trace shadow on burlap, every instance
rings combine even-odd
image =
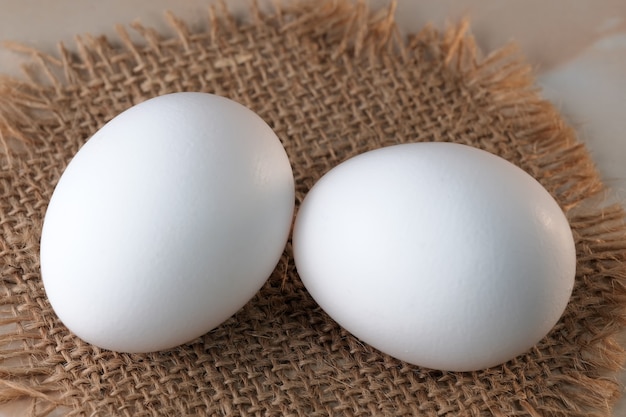
[[[116,39],[82,37],[75,55],[62,48],[54,57],[30,50],[33,63],[29,81],[3,79],[0,83],[0,143],[3,147],[0,176],[0,326],[0,401],[28,400],[33,416],[64,409],[71,416],[138,416],[271,415],[275,416],[368,415],[407,416],[608,416],[621,391],[614,374],[624,360],[624,351],[614,339],[624,324],[626,239],[622,208],[603,202],[605,191],[589,155],[552,106],[539,98],[529,69],[510,47],[482,57],[463,23],[442,33],[428,27],[404,40],[397,35],[392,9],[371,13],[360,2],[328,1],[285,6],[263,15],[254,6],[249,21],[238,21],[223,11],[213,12],[206,28],[192,33],[184,24],[169,15],[175,34],[164,36],[138,24],[131,26],[143,39],[133,43],[124,27]],[[578,264],[576,284],[570,305],[553,331],[528,353],[497,367],[472,373],[439,372],[412,366],[375,351],[346,332],[321,311],[303,287],[294,268],[290,244],[266,285],[238,314],[206,335],[186,345],[154,354],[121,354],[100,350],[77,339],[57,320],[45,296],[39,276],[38,245],[43,216],[53,188],[69,160],[97,129],[123,110],[148,98],[177,91],[202,91],[227,96],[253,109],[275,130],[289,154],[296,179],[298,204],[315,181],[336,164],[361,152],[396,143],[424,141],[452,141],[472,145],[504,157],[536,177],[559,202],[572,226],[577,246]]]

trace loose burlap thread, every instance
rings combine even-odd
[[[372,13],[361,3],[328,1],[281,6],[266,14],[252,7],[250,20],[237,20],[225,11],[211,11],[207,28],[191,31],[184,23],[169,15],[174,35],[161,35],[136,23],[131,28],[143,38],[134,42],[122,26],[117,39],[82,37],[76,55],[61,47],[56,56],[28,50],[34,62],[28,82],[4,78],[0,83],[0,143],[3,147],[0,176],[0,327],[0,401],[27,400],[26,413],[39,417],[56,410],[72,416],[322,416],[608,416],[621,391],[614,374],[624,361],[624,350],[614,339],[624,325],[626,238],[621,206],[601,202],[604,189],[590,156],[552,106],[541,99],[533,84],[531,70],[510,47],[482,56],[463,23],[441,33],[429,27],[402,40],[393,21],[394,7]],[[555,197],[567,215],[576,240],[578,263],[575,290],[564,316],[548,336],[527,353],[497,367],[468,373],[442,372],[412,366],[382,354],[344,331],[317,306],[300,282],[293,263],[290,243],[268,283],[240,312],[210,333],[176,349],[150,354],[124,354],[102,350],[80,341],[57,320],[45,296],[39,273],[38,242],[48,200],[65,166],[86,140],[107,121],[125,109],[151,97],[178,91],[204,91],[229,97],[253,109],[275,130],[288,152],[296,179],[298,204],[317,179],[341,161],[368,150],[403,142],[448,141],[468,144],[502,156],[532,174]]]

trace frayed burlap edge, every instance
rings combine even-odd
[[[393,19],[395,5],[372,14],[362,2],[325,1],[279,6],[271,14],[262,14],[257,6],[251,7],[251,20],[244,22],[236,20],[223,8],[211,9],[208,29],[215,43],[243,25],[275,24],[279,30],[312,34],[329,39],[335,46],[334,55],[367,55],[374,59],[381,50],[393,50],[397,59],[408,62],[411,55],[418,53],[441,64],[442,69],[460,80],[477,105],[495,113],[516,115],[510,122],[522,160],[521,166],[532,174],[544,173],[541,182],[559,201],[575,231],[580,265],[593,263],[596,275],[600,272],[604,279],[596,285],[595,296],[610,300],[610,307],[602,311],[602,316],[590,318],[595,327],[589,329],[588,339],[580,341],[580,362],[574,371],[562,370],[556,387],[546,387],[546,397],[554,397],[562,403],[562,409],[542,405],[541,398],[518,399],[518,415],[537,417],[545,415],[608,416],[622,389],[614,376],[626,359],[624,348],[615,339],[625,325],[626,285],[626,229],[622,206],[605,203],[606,191],[585,147],[575,139],[574,132],[562,123],[559,114],[552,105],[541,98],[535,87],[531,69],[525,64],[514,46],[506,47],[483,57],[471,36],[467,35],[468,23],[463,22],[442,32],[428,26],[417,34],[401,40]],[[13,160],[19,155],[35,155],[37,144],[18,128],[36,117],[56,117],[48,110],[53,107],[54,91],[89,80],[90,69],[97,65],[107,65],[111,45],[107,39],[87,37],[77,39],[78,55],[74,55],[61,45],[55,56],[18,45],[8,45],[13,49],[30,55],[34,65],[26,69],[27,81],[3,77],[0,81],[0,144],[3,150],[1,163],[3,171],[13,169]],[[34,319],[27,308],[16,309],[13,299],[0,295],[0,326],[6,330],[0,337],[0,403],[26,398],[37,399],[39,407],[31,410],[33,415],[44,415],[69,403],[57,384],[49,379],[51,371],[46,362],[46,353],[38,350],[38,341],[43,337],[41,327],[29,327]],[[153,30],[136,23],[131,27],[144,38],[145,46],[138,46],[131,41],[126,28],[118,26],[119,46],[135,56],[137,67],[142,65],[141,47],[157,51],[163,42],[177,43],[183,48],[194,33],[182,22],[169,13],[167,18],[176,36],[164,38]],[[537,123],[530,127],[526,121],[531,115]],[[20,265],[1,265],[2,270]],[[9,280],[3,286],[14,285]],[[586,276],[584,269],[578,276]]]

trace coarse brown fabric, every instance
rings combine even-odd
[[[133,43],[123,27],[116,39],[82,37],[76,56],[62,48],[56,57],[30,50],[35,64],[28,82],[5,79],[0,83],[0,142],[4,147],[0,175],[0,326],[0,401],[28,400],[25,413],[40,416],[57,409],[74,416],[369,416],[607,416],[621,389],[614,376],[625,357],[614,336],[624,327],[626,238],[621,206],[603,203],[603,187],[589,155],[552,106],[537,95],[529,68],[508,48],[481,57],[463,23],[441,33],[429,27],[405,40],[397,36],[392,8],[371,14],[364,5],[339,0],[283,6],[263,15],[253,6],[250,20],[237,20],[225,12],[213,12],[205,28],[193,32],[170,15],[175,35],[163,36],[138,24],[131,27],[144,38]],[[68,161],[99,127],[129,106],[158,95],[180,91],[202,91],[227,96],[252,108],[277,131],[291,159],[297,184],[297,202],[328,169],[358,153],[391,144],[421,141],[454,141],[482,148],[512,161],[538,179],[564,208],[576,238],[578,262],[575,290],[565,314],[551,333],[529,352],[491,370],[462,373],[434,371],[407,364],[380,353],[344,331],[317,306],[298,279],[289,244],[278,266],[260,293],[230,320],[194,342],[168,351],[150,354],[122,354],[98,349],[77,339],[57,320],[45,296],[39,276],[38,243],[45,210],[54,187]]]

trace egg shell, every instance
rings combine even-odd
[[[294,205],[294,180],[286,152],[272,129],[253,111],[227,98],[201,93],[175,93],[154,98],[130,108],[102,127],[79,151],[66,168],[55,189],[45,216],[41,240],[41,272],[46,293],[54,310],[63,323],[80,338],[99,347],[124,352],[146,352],[167,349],[201,336],[234,314],[260,289],[276,265],[284,249],[291,225]]]
[[[556,324],[568,303],[574,284],[576,258],[573,237],[566,217],[552,196],[530,175],[502,158],[472,147],[450,143],[415,143],[393,146],[365,153],[340,164],[325,175],[310,191],[301,205],[294,228],[293,245],[297,270],[306,288],[322,308],[342,326],[357,337],[384,352],[412,364],[441,370],[468,371],[492,367],[522,354],[542,339]]]

